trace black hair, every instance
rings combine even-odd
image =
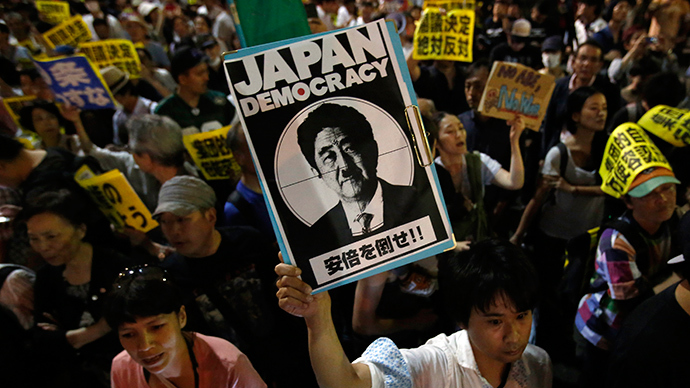
[[[604,3],[604,1],[600,0],[582,0],[581,3],[583,3],[587,6],[595,6],[595,10],[594,11],[595,15],[599,16],[601,13],[603,9]]]
[[[546,0],[541,0],[536,3],[533,7],[533,8],[537,8],[540,14],[545,15],[549,15],[551,7],[549,2],[545,1]]]
[[[571,134],[575,134],[577,130],[577,123],[572,118],[573,114],[581,112],[587,99],[597,94],[603,94],[602,92],[590,86],[584,86],[575,90],[568,95],[566,106],[566,128]]]
[[[57,191],[48,191],[28,197],[25,205],[17,217],[20,222],[25,222],[37,215],[45,213],[49,213],[54,214],[66,220],[72,225],[76,227],[87,223],[87,217],[84,211],[84,205],[82,201],[77,200],[75,195],[67,189],[61,189]]]
[[[94,18],[92,24],[94,28],[100,25],[101,26],[108,26],[106,19],[102,18]]]
[[[15,160],[19,155],[24,148],[21,142],[17,141],[16,139],[5,134],[0,134],[0,161],[4,161],[6,162]]]
[[[371,125],[363,114],[355,108],[331,103],[324,103],[309,113],[303,123],[297,128],[298,143],[302,153],[312,168],[316,169],[315,156],[315,141],[318,134],[325,128],[338,128],[347,134],[354,145],[366,153],[373,152],[378,153],[378,147],[373,135],[373,131]]]
[[[685,88],[679,79],[677,75],[672,72],[662,72],[652,76],[646,81],[642,91],[642,99],[646,101],[650,109],[658,105],[667,105],[675,108],[685,97],[686,93]]]
[[[69,122],[65,119],[63,117],[55,103],[38,99],[31,104],[23,107],[19,113],[21,126],[26,130],[35,131],[32,114],[35,109],[42,109],[56,116],[60,126],[65,127],[70,127]]]
[[[423,121],[424,126],[432,141],[438,141],[439,134],[442,120],[447,116],[452,114],[448,112],[443,111],[439,111],[434,113],[429,121],[428,125],[426,121]]]
[[[448,258],[444,258],[439,261],[439,283],[445,299],[449,314],[455,322],[467,325],[472,311],[476,309],[482,312],[486,311],[496,302],[497,298],[505,297],[507,303],[511,303],[517,312],[532,310],[538,302],[538,277],[534,267],[520,248],[506,241],[490,239],[473,244],[470,249]]]
[[[475,60],[470,66],[467,67],[466,72],[466,78],[469,78],[474,75],[481,70],[485,68],[489,73],[491,70],[491,63],[486,59]]]
[[[153,266],[146,266],[123,271],[107,296],[104,303],[103,315],[110,327],[116,330],[121,325],[126,322],[136,322],[136,318],[156,316],[161,314],[178,313],[183,305],[183,298],[181,290],[172,282],[169,275],[163,269]]]
[[[590,46],[599,49],[600,54],[599,57],[599,61],[601,62],[603,58],[603,50],[604,52],[602,45],[597,41],[593,39],[587,39],[586,41],[579,46],[577,51],[576,56],[582,48],[586,46]]]
[[[195,18],[194,19],[198,18],[202,18],[206,24],[210,32],[212,30],[213,24],[210,18],[204,15],[197,15],[193,17]]]
[[[139,94],[136,87],[131,80],[128,80],[125,85],[120,88],[117,92],[112,94],[116,95],[120,95],[127,96],[125,95],[139,96]]]
[[[10,30],[6,23],[0,23],[0,33],[4,33],[9,34],[10,32]]]

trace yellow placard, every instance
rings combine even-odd
[[[230,126],[227,126],[213,131],[184,135],[183,141],[186,148],[197,166],[201,171],[207,180],[227,179],[232,177],[236,177],[240,175],[240,170],[239,166],[234,159],[232,152],[226,145],[226,138]]]
[[[115,66],[130,75],[130,79],[140,78],[141,66],[139,57],[132,42],[124,39],[110,39],[93,42],[86,42],[79,45],[80,51],[96,66],[101,69],[108,66]]]
[[[75,180],[78,182],[90,179],[96,177],[96,175],[91,169],[88,165],[84,164],[79,168],[75,174]]]
[[[2,99],[5,108],[17,126],[21,127],[19,120],[19,116],[21,109],[29,103],[37,98],[36,96],[21,96],[19,97],[14,97],[6,98]]]
[[[91,33],[87,25],[82,19],[81,15],[76,15],[56,26],[43,34],[44,39],[49,48],[53,49],[58,46],[65,45],[77,46],[79,43],[87,41],[91,39]]]
[[[553,76],[546,74],[541,74],[530,68],[516,63],[498,62],[494,63],[481,100],[478,109],[482,114],[492,117],[509,120],[513,119],[517,113],[523,117],[526,127],[538,131],[545,114],[555,86],[555,80]]]
[[[64,1],[36,1],[35,5],[39,13],[42,14],[45,21],[51,24],[59,24],[66,20],[70,18],[70,14],[69,3]]]
[[[614,197],[618,198],[627,193],[632,182],[639,173],[651,167],[662,167],[672,170],[665,157],[641,127],[634,123],[624,123],[616,128],[609,137],[599,171],[602,178],[601,190]]]
[[[78,180],[77,178],[83,178],[85,173],[81,168],[75,176],[75,179],[81,187],[83,187],[116,229],[122,230],[126,227],[130,227],[143,232],[147,232],[159,225],[152,217],[149,211],[135,192],[122,173],[118,170],[112,170],[100,175],[91,178]]]
[[[420,21],[415,30],[413,44],[413,58],[419,60],[451,60],[467,62],[472,62],[473,40],[475,21],[475,13],[473,9],[454,9],[448,10],[436,7],[429,7],[424,10]]]
[[[454,0],[425,0],[423,4],[423,8],[435,7],[447,10],[458,9],[475,9],[475,0],[466,0],[462,1]]]
[[[682,147],[690,145],[690,110],[676,108],[664,105],[657,105],[644,114],[642,118],[638,121],[638,125],[676,147]]]

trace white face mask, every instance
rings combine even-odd
[[[542,62],[545,67],[551,69],[560,66],[561,60],[561,54],[559,53],[542,53]]]
[[[218,66],[220,64],[221,60],[221,58],[219,57],[214,57],[214,58],[210,60],[209,65],[214,68]]]

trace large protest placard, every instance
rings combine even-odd
[[[184,135],[183,140],[185,147],[191,156],[194,162],[207,180],[234,179],[240,176],[241,172],[239,166],[234,159],[232,152],[225,142],[230,125],[213,131]]]
[[[48,60],[33,60],[42,77],[54,93],[57,100],[65,104],[75,105],[84,110],[95,109],[115,108],[113,98],[99,71],[93,66],[85,56],[79,55]]]
[[[486,84],[483,95],[478,108],[479,112],[487,116],[508,120],[513,119],[517,113],[522,115],[526,127],[535,130],[539,129],[555,87],[554,76],[541,74],[531,68],[515,63],[497,61],[493,63],[491,72]]]
[[[419,60],[451,60],[467,62],[473,62],[473,46],[475,19],[475,10],[462,1],[427,1],[420,20],[415,30],[413,41],[413,58]]]
[[[75,179],[81,187],[85,189],[89,195],[117,230],[122,230],[127,226],[143,232],[148,232],[159,224],[152,218],[151,214],[123,175],[119,170],[112,170],[100,175],[96,175],[88,169],[81,168],[75,175]]]
[[[302,268],[302,277],[317,292],[331,288],[438,253],[453,246],[452,233],[436,181],[435,169],[416,160],[412,137],[425,140],[420,122],[410,116],[411,129],[407,122],[409,109],[416,101],[398,37],[392,24],[379,21],[357,27],[245,49],[226,56],[225,65],[231,92],[239,108],[239,114],[256,166],[284,260]],[[421,152],[429,165],[428,149]]]
[[[21,96],[17,97],[2,98],[2,101],[7,111],[14,122],[18,127],[21,127],[21,123],[19,121],[19,115],[22,108],[31,104],[38,97],[34,96]]]
[[[109,66],[115,66],[124,72],[129,74],[130,79],[135,79],[140,78],[141,66],[139,58],[134,45],[131,41],[123,39],[110,39],[93,42],[86,42],[79,45],[80,51],[96,66],[100,69]]]
[[[638,121],[638,125],[676,147],[682,147],[690,145],[690,110],[671,107],[664,105],[657,105],[645,113]]]
[[[36,1],[35,5],[38,11],[43,17],[44,21],[51,24],[59,24],[66,20],[70,18],[70,14],[69,3],[65,1]]]
[[[644,129],[634,123],[624,123],[616,128],[609,137],[599,171],[602,178],[601,190],[614,197],[618,198],[627,192],[636,176],[641,172],[651,167],[662,167],[672,170],[665,157],[646,133]]]
[[[82,19],[81,15],[76,15],[42,34],[46,44],[52,49],[58,46],[63,45],[77,46],[79,43],[87,41],[91,39],[91,33],[87,25]]]

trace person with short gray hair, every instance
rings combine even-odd
[[[137,162],[144,170],[151,170],[141,164],[143,157],[145,164],[154,163],[168,168],[181,169],[184,163],[184,149],[182,131],[179,125],[174,121],[168,117],[158,115],[148,114],[134,117],[129,120],[127,124],[129,131],[129,147]]]

